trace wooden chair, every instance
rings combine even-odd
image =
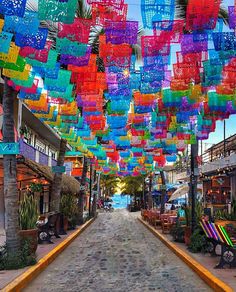
[[[180,217],[177,219],[178,223],[179,226],[185,228],[183,227],[187,227],[187,225],[186,218],[184,217]]]
[[[169,233],[172,225],[168,220],[169,219],[164,219],[162,222],[162,233]]]
[[[161,222],[160,215],[155,213],[153,215],[153,225],[154,227],[161,226]]]

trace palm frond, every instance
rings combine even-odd
[[[228,12],[224,9],[226,8],[220,7],[219,14],[218,13],[218,18],[222,19],[225,25],[229,25],[229,17]]]
[[[175,15],[176,19],[185,19],[186,21],[187,10],[188,0],[176,0],[176,4]],[[225,25],[229,25],[229,16],[227,11],[224,7],[220,7],[218,15],[218,18],[223,19],[223,21]]]
[[[80,18],[91,19],[92,17],[92,13],[91,6],[87,5],[83,0],[78,0],[78,8],[76,12],[76,16]]]

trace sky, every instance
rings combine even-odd
[[[130,20],[134,20],[139,21],[139,26],[142,26],[141,7],[141,0],[124,0],[126,1],[124,2],[128,4],[128,19]],[[205,149],[223,140],[224,135],[223,132],[223,121],[217,121],[216,126],[215,132],[214,132],[210,134],[208,139],[203,141],[203,148]],[[236,115],[231,115],[229,119],[226,120],[226,138],[236,133]],[[234,4],[234,0],[222,0],[222,5],[225,9],[229,6],[233,6]],[[176,50],[175,49],[171,51],[174,55]]]

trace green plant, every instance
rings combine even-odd
[[[40,183],[31,183],[29,189],[30,187],[30,191],[33,192],[42,192],[43,188],[42,184]]]
[[[208,247],[208,243],[207,238],[203,231],[201,227],[197,227],[194,231],[190,238],[190,241],[189,250],[194,253],[201,252],[206,252]]]
[[[29,132],[29,131],[26,125],[22,126],[20,128],[20,135],[22,135],[27,136]]]
[[[233,199],[232,204],[232,213],[235,217],[236,219],[236,199]]]
[[[34,229],[36,228],[36,224],[38,217],[38,203],[36,199],[34,199],[33,195],[29,195],[27,194],[25,195],[24,195],[23,199],[20,203],[19,213],[20,225],[21,229],[24,230]]]
[[[73,228],[76,224],[76,218],[78,214],[78,207],[77,200],[76,196],[68,194],[63,194],[65,195],[62,195],[60,203],[60,211],[69,221]]]
[[[172,236],[174,240],[174,241],[178,242],[182,242],[183,244],[184,240],[184,228],[180,226],[176,225],[172,227],[170,231],[170,233]]]
[[[195,209],[196,221],[197,223],[200,222],[201,219],[203,214],[203,207],[201,201],[197,200],[195,204]]]
[[[185,209],[186,223],[187,226],[190,226],[191,220],[191,210],[190,206],[186,206]]]
[[[7,249],[6,245],[0,247],[0,270],[8,270],[24,268],[25,266],[29,266],[33,265],[37,262],[36,260],[36,256],[31,254],[30,251],[30,244],[29,240],[25,239],[21,242],[21,249],[19,253],[9,253]]]
[[[201,218],[203,214],[203,210],[202,203],[200,201],[196,200],[195,205],[195,219],[197,223],[200,222]],[[185,209],[186,222],[187,226],[190,226],[191,222],[192,214],[191,206],[186,206]]]
[[[234,211],[232,207],[232,213],[230,214],[225,210],[217,210],[214,215],[214,219],[217,220],[223,220],[236,221],[236,213],[235,215]]]

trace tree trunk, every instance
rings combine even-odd
[[[83,220],[84,202],[85,193],[86,179],[88,167],[88,160],[86,156],[84,156],[84,159],[83,168],[81,180],[79,197],[78,202],[78,224],[83,224]]]
[[[99,192],[99,187],[100,173],[99,173],[96,181],[97,181],[96,187],[96,191],[94,191],[93,198],[92,211],[92,215],[93,217],[96,216],[97,208],[97,200]],[[95,172],[96,174],[96,169]]]
[[[196,214],[195,205],[197,190],[198,170],[198,159],[197,161],[198,153],[198,140],[196,144],[191,144],[191,171],[190,180],[189,197],[189,201],[191,205],[191,219],[190,217],[191,223],[191,228],[192,232],[193,232],[196,226]]]
[[[92,207],[91,204],[92,198],[92,194],[93,178],[93,166],[91,162],[90,165],[90,174],[89,189],[89,216],[91,216],[91,210],[92,212],[91,207]]]
[[[17,182],[16,155],[3,155],[4,181],[4,192],[5,214],[6,243],[9,253],[18,253],[20,250],[19,223],[19,204]],[[3,143],[15,143],[14,124],[14,99],[17,93],[7,84],[8,78],[5,78],[4,86],[3,99]]]
[[[55,172],[54,177],[52,184],[52,190],[51,194],[52,202],[52,208],[55,210],[53,211],[59,212],[60,208],[60,199],[61,191],[62,177],[62,173],[56,173]],[[60,147],[59,154],[57,161],[57,166],[62,166],[64,165],[64,161],[66,149],[67,142],[65,139],[61,139],[60,143]]]
[[[142,208],[145,209],[146,209],[146,202],[145,187],[145,177],[143,177],[143,190],[142,188],[143,193],[143,197]]]
[[[153,205],[152,194],[152,177],[150,174],[149,181],[149,185],[148,200],[148,209],[151,209]]]
[[[166,185],[164,172],[162,169],[160,172],[162,183],[161,198],[161,213],[162,215],[165,211],[165,201],[166,189]]]

